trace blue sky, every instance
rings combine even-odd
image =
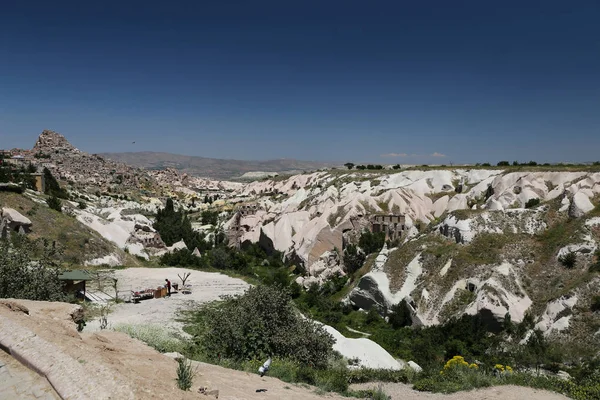
[[[62,132],[74,145],[87,152],[161,151],[210,157],[245,159],[295,158],[299,159],[391,163],[449,163],[511,160],[551,162],[600,160],[600,4],[596,1],[360,1],[212,1],[168,2],[110,1],[100,2],[4,2],[0,14],[0,148],[31,147],[44,128]]]

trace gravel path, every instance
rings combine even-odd
[[[173,283],[177,283],[181,286],[181,282],[178,276],[188,272],[192,273],[186,283],[192,286],[192,294],[172,293],[171,297],[144,300],[139,303],[124,303],[113,305],[112,310],[107,319],[109,324],[113,326],[120,324],[149,324],[165,326],[181,332],[183,324],[175,320],[179,310],[188,310],[196,305],[216,300],[225,295],[241,294],[250,286],[244,281],[221,274],[180,268],[131,268],[123,270],[116,270],[114,275],[118,280],[119,290],[137,290],[149,288],[156,288],[164,284],[167,278]],[[87,323],[85,331],[100,331],[98,319]]]
[[[422,392],[415,391],[409,385],[397,383],[365,383],[367,384],[352,385],[352,389],[358,390],[362,390],[381,387],[387,395],[391,396],[391,400],[426,400],[430,399],[445,400],[568,400],[567,396],[551,392],[523,387],[508,385],[455,393],[451,394],[446,394]]]

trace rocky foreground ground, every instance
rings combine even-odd
[[[99,333],[77,332],[76,323],[82,316],[81,308],[71,304],[8,299],[2,299],[0,305],[0,347],[5,351],[0,353],[0,398],[45,399],[138,399],[159,398],[198,399],[211,397],[198,393],[200,386],[219,391],[219,399],[238,400],[271,399],[309,400],[322,398],[339,399],[344,398],[336,394],[320,395],[311,387],[288,384],[271,377],[260,378],[257,374],[231,370],[197,362],[198,375],[190,392],[183,392],[176,387],[176,361],[121,333],[109,331]],[[395,399],[427,399],[431,398],[464,399],[563,399],[560,395],[518,387],[501,387],[449,396],[415,392],[406,385],[385,384],[383,389]],[[372,387],[377,384],[367,384],[359,388]]]

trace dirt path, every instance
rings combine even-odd
[[[352,389],[359,390],[364,390],[374,388],[381,386],[384,391],[387,395],[391,396],[391,400],[568,400],[566,396],[552,392],[541,390],[509,385],[505,386],[500,386],[470,391],[465,391],[452,394],[445,394],[422,392],[415,391],[409,385],[396,383],[365,383],[367,384],[352,385]]]
[[[223,274],[206,272],[181,268],[130,268],[128,269],[115,271],[114,275],[118,280],[119,290],[136,290],[157,287],[164,284],[167,277],[173,283],[177,283],[182,286],[178,276],[187,273],[192,273],[185,283],[192,286],[192,294],[184,294],[180,291],[169,297],[144,300],[139,303],[122,303],[111,306],[111,312],[108,317],[109,325],[114,326],[121,324],[149,324],[165,326],[180,332],[183,324],[177,321],[178,311],[191,309],[196,305],[216,300],[225,295],[241,294],[250,286],[240,279],[232,278]],[[100,331],[99,321],[95,320],[88,323],[85,329],[87,331]]]

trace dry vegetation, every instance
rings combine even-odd
[[[43,238],[55,243],[64,250],[63,260],[66,267],[73,268],[80,267],[84,261],[112,253],[118,254],[122,259],[126,260],[127,265],[136,266],[141,263],[137,259],[121,250],[94,231],[82,224],[73,217],[50,209],[44,204],[38,204],[26,196],[13,193],[1,192],[0,197],[0,206],[13,208],[31,220],[33,225],[29,238],[34,239]]]

